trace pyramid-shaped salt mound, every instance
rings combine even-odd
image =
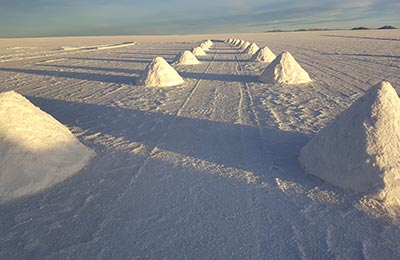
[[[400,101],[396,92],[389,82],[384,81],[368,90],[363,97],[358,100],[329,125],[323,129],[308,143],[301,149],[300,162],[307,172],[337,186],[359,192],[365,192],[389,203],[400,205]]]
[[[80,143],[70,130],[55,119],[35,106],[23,96],[13,91],[0,93],[0,201],[12,199],[31,194],[51,186],[66,179],[83,168],[89,161],[94,156],[94,152]]]
[[[198,64],[200,63],[194,54],[190,51],[186,50],[187,51],[180,52],[177,56],[175,60],[175,64],[180,65],[193,65]]]
[[[275,84],[299,84],[312,82],[308,74],[297,62],[289,52],[283,52],[274,60],[270,63],[259,78],[260,82]]]
[[[267,47],[262,47],[264,48],[260,48],[251,58],[251,61],[262,62],[268,62],[268,63],[273,61],[276,57],[274,53]]]
[[[206,43],[210,48],[213,44],[213,42],[212,41],[208,39],[206,42]]]
[[[201,43],[200,46],[204,51],[208,51],[209,50],[209,46],[205,43]]]
[[[244,40],[240,40],[237,44],[236,46],[240,48],[245,42]]]
[[[170,65],[161,57],[156,57],[147,67],[144,73],[137,81],[137,85],[142,85],[154,87],[166,87],[179,85],[184,83],[183,79],[174,68]]]
[[[249,45],[244,51],[244,53],[252,55],[256,53],[259,49],[259,48],[256,43],[253,43]]]
[[[207,55],[205,51],[199,46],[197,47],[196,47],[192,49],[192,53],[196,56],[203,56]]]
[[[245,51],[251,44],[249,42],[245,41],[240,47],[240,49],[241,51]]]

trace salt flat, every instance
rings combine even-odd
[[[222,35],[79,37],[24,39],[0,39],[0,91],[15,90],[65,125],[87,146],[98,154],[86,168],[68,179],[46,190],[17,200],[0,203],[0,259],[137,259],[400,259],[400,222],[378,202],[358,194],[339,189],[305,173],[298,163],[300,150],[308,140],[375,84],[384,79],[390,81],[395,88],[400,87],[400,30],[384,31],[335,31]],[[311,84],[283,86],[261,83],[257,79],[267,64],[249,61],[249,56],[223,42],[226,38],[238,38],[257,43],[259,47],[268,46],[276,55],[283,51],[289,51],[314,80]],[[171,63],[180,51],[193,49],[208,38],[215,42],[206,55],[198,58],[201,64],[189,66],[174,66],[186,82],[182,86],[161,88],[138,86],[134,83],[154,57],[161,56]]]

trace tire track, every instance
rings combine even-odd
[[[185,108],[189,103],[192,99],[199,86],[203,79],[199,79],[193,87],[185,101],[179,108],[176,113],[176,116],[168,123],[167,127],[160,136],[155,143],[154,147],[149,148],[151,149],[151,150],[147,152],[143,163],[139,168],[136,174],[133,175],[125,191],[118,197],[117,201],[121,201],[129,191],[135,180],[141,175],[148,164],[157,150],[157,144],[164,138],[166,134],[171,128],[173,126],[177,119],[182,113]],[[208,65],[203,73],[207,73],[209,70],[217,53],[216,51],[215,51],[212,59]]]

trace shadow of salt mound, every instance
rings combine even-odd
[[[187,78],[198,79],[214,81],[235,82],[250,83],[255,82],[253,83],[259,82],[258,77],[259,76],[253,75],[246,75],[226,74],[221,74],[205,73],[185,72],[178,71],[178,72],[182,77]]]
[[[49,67],[67,69],[72,69],[77,70],[75,69],[84,70],[91,70],[98,71],[111,72],[118,73],[135,74],[139,74],[143,73],[143,70],[136,70],[121,68],[113,68],[101,67],[81,66],[62,65],[50,64],[41,64],[38,66]]]
[[[400,56],[386,55],[376,54],[354,53],[333,53],[323,52],[322,55],[337,56],[348,56],[365,57],[370,57],[385,58],[400,59]]]
[[[78,60],[95,61],[99,61],[112,62],[116,62],[121,63],[119,62],[134,63],[147,63],[151,62],[152,59],[150,58],[138,58],[132,57],[128,59],[114,58],[69,58],[67,59],[74,60]]]
[[[235,63],[240,62],[250,62],[250,59],[237,59],[239,60],[233,59],[215,59],[203,58],[198,59],[203,62],[231,62]]]
[[[217,43],[217,42],[220,43],[224,43],[225,41],[226,40],[216,39],[211,39],[212,42]]]
[[[241,54],[241,52],[239,51],[234,52],[230,51],[231,52],[217,52],[217,54],[233,55],[237,54]]]
[[[34,97],[28,97],[32,102],[43,110],[49,113],[65,125],[78,127],[93,134],[98,133],[106,134],[118,138],[123,138],[132,142],[142,143],[151,148],[156,146],[160,149],[191,157],[224,166],[251,171],[255,175],[273,179],[277,177],[304,182],[309,182],[308,178],[302,172],[297,159],[300,149],[309,138],[302,134],[294,132],[285,132],[278,129],[262,129],[267,134],[265,140],[260,137],[258,128],[230,123],[212,121],[130,109],[103,106]],[[283,168],[287,165],[292,169],[296,169],[301,172],[288,171],[284,177],[281,171],[275,171],[274,167]]]
[[[12,72],[29,74],[47,76],[53,77],[68,78],[83,80],[89,81],[93,81],[113,83],[120,84],[127,84],[134,85],[136,78],[137,77],[131,76],[112,75],[108,74],[97,74],[77,72],[56,71],[48,70],[25,69],[13,68],[0,68],[0,71]],[[132,73],[139,74],[143,72],[140,70],[135,71],[131,70]],[[99,71],[102,68],[98,68]]]

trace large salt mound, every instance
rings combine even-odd
[[[185,50],[187,51],[180,52],[177,56],[175,60],[175,64],[180,65],[193,65],[198,64],[200,63],[196,57],[191,51]]]
[[[337,186],[359,192],[365,192],[389,204],[400,205],[400,101],[396,92],[389,82],[384,81],[368,90],[363,97],[358,100],[349,108],[340,115],[329,125],[320,131],[301,151],[300,162],[308,173],[317,176],[323,180]]]
[[[13,199],[33,193],[49,187],[67,178],[82,169],[94,155],[94,152],[83,145],[78,140],[67,128],[51,116],[35,106],[23,96],[13,91],[0,93],[0,200],[6,200]]]
[[[199,46],[197,47],[196,47],[192,49],[192,53],[196,56],[203,56],[207,55],[205,51]]]
[[[249,45],[244,51],[244,53],[252,55],[256,53],[259,49],[259,48],[256,43],[253,43]]]
[[[267,47],[262,47],[264,48],[260,48],[251,58],[251,61],[262,62],[268,62],[268,63],[273,61],[276,57],[274,53]]]
[[[142,85],[154,87],[166,87],[179,85],[184,83],[183,79],[174,68],[170,65],[161,57],[156,57],[147,67],[144,74],[137,80],[137,85]]]
[[[312,82],[308,74],[297,62],[289,52],[283,52],[274,60],[270,63],[259,78],[260,82],[275,84],[299,84]]]

